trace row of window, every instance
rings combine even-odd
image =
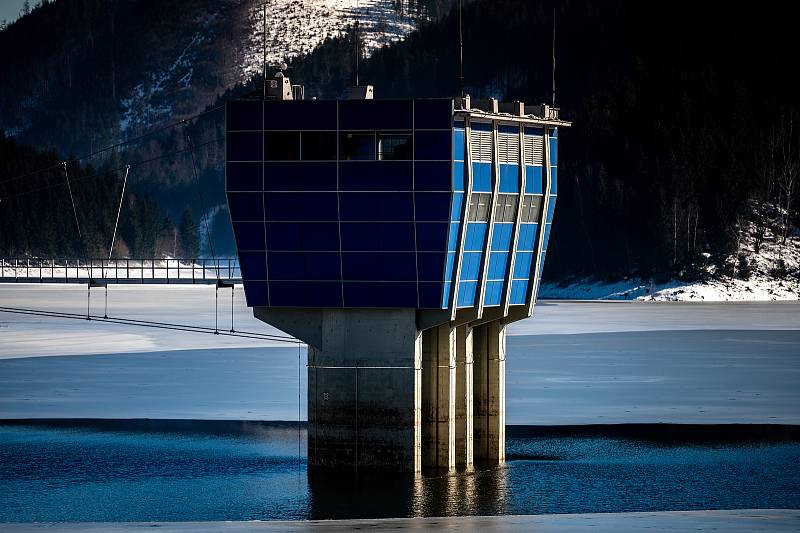
[[[489,205],[492,197],[492,193],[472,193],[467,214],[467,222],[489,222]],[[518,203],[518,194],[499,194],[494,213],[496,223],[504,223],[515,222]],[[538,223],[542,200],[541,196],[526,195],[523,196],[521,219],[521,223]]]
[[[264,132],[264,161],[331,161],[336,160],[337,143],[336,132],[320,131],[291,131],[287,132]],[[341,132],[339,136],[339,160],[413,160],[413,137],[411,133]]]

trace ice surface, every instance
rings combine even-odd
[[[534,318],[509,326],[507,362],[507,422],[511,424],[570,424],[622,422],[743,423],[800,423],[800,303],[543,302],[537,305]],[[0,418],[57,417],[295,420],[298,406],[298,355],[296,346],[270,342],[88,322],[0,313],[0,360],[0,394]],[[214,288],[206,286],[112,286],[109,292],[109,313],[114,316],[213,326]],[[0,285],[0,306],[75,312],[86,310],[86,288],[74,285]],[[237,288],[236,329],[280,333],[251,317]],[[220,326],[229,326],[229,291],[220,291]],[[300,359],[300,407],[305,408],[305,350]],[[93,312],[102,314],[102,291],[92,295]]]

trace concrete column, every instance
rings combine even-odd
[[[415,310],[325,309],[321,313],[320,346],[309,347],[308,388],[309,437],[309,468],[391,468],[411,472],[419,469],[419,442],[416,435],[419,427],[418,356],[421,350],[420,334],[416,331]]]
[[[453,469],[455,465],[455,422],[456,366],[455,362],[456,346],[456,330],[447,324],[422,331],[422,463],[424,467]]]
[[[473,442],[473,339],[472,328],[468,324],[457,327],[456,336],[456,355],[455,364],[456,368],[455,427],[455,439],[456,465],[461,466],[471,467],[474,461]]]
[[[487,464],[502,464],[505,458],[505,350],[506,344],[505,327],[499,320],[473,327],[474,369],[474,453],[475,462]]]

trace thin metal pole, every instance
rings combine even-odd
[[[552,106],[555,107],[556,103],[556,82],[555,78],[556,60],[555,52],[556,40],[556,12],[554,7],[553,12],[553,19],[552,60]]]
[[[459,0],[459,53],[460,83],[460,89],[462,100],[465,96],[465,90],[463,70],[463,38],[462,15],[462,7],[463,0]]]
[[[118,224],[119,220],[127,181],[130,168],[130,165],[126,165],[126,170],[121,194],[114,228],[114,232],[112,238],[111,246],[109,252],[109,260],[111,259],[115,242],[116,233],[118,228]]]
[[[215,286],[215,329],[214,334],[219,334],[218,327],[218,286],[219,285]]]
[[[231,286],[231,327],[230,331],[232,334],[235,330],[234,329],[234,291],[235,287],[232,283]]]
[[[105,288],[105,302],[104,319],[108,319],[107,308],[108,310],[108,286],[106,283]]]
[[[83,251],[85,262],[88,258],[83,240],[75,205],[68,174],[67,161],[62,162],[69,194],[77,230],[80,244]]]

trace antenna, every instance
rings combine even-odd
[[[463,0],[459,0],[459,68],[460,70],[459,75],[460,91],[462,99],[465,97],[465,91],[463,69],[463,35],[462,16]]]
[[[266,100],[267,96],[267,7],[266,0],[264,0],[263,7],[263,66],[262,64],[263,72],[263,99]]]
[[[556,80],[555,76],[556,66],[556,56],[555,52],[556,38],[556,11],[554,6],[553,13],[552,43],[552,107],[556,108],[555,107],[556,101]]]
[[[355,26],[355,86],[359,86],[359,72],[360,46],[360,34],[359,13],[359,9],[360,9],[358,0],[357,1],[356,17]]]

